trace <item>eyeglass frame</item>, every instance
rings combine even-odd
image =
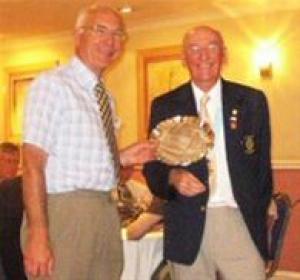
[[[127,33],[123,30],[120,29],[116,30],[111,30],[105,26],[100,24],[95,24],[97,25],[89,26],[83,26],[78,29],[90,31],[92,32],[99,37],[102,37],[111,36],[115,39],[119,40],[120,41],[125,41],[127,38]]]
[[[203,53],[204,51],[208,51],[208,53],[212,55],[216,55],[222,51],[224,49],[220,44],[216,43],[211,43],[204,47],[203,47],[196,44],[192,44],[185,46],[186,52],[190,53],[191,55],[195,55]]]

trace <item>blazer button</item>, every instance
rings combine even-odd
[[[205,206],[201,206],[200,208],[200,212],[205,212],[206,211],[206,207]]]

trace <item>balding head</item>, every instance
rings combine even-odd
[[[213,27],[203,25],[201,26],[197,26],[186,32],[186,33],[183,39],[183,46],[185,46],[189,41],[193,39],[193,37],[201,36],[201,34],[210,34],[215,37],[216,41],[224,48],[224,42],[223,38],[221,34],[218,30],[211,28]]]

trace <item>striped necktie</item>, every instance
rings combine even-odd
[[[100,81],[96,84],[95,89],[95,93],[97,100],[98,105],[101,118],[102,119],[103,127],[111,155],[114,166],[115,178],[116,176],[118,183],[120,179],[120,161],[117,144],[114,128],[113,118],[112,111],[110,103],[110,100],[103,83]]]

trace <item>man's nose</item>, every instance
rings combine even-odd
[[[203,48],[199,54],[199,59],[203,60],[207,60],[210,56],[209,54],[209,50],[207,48]]]

